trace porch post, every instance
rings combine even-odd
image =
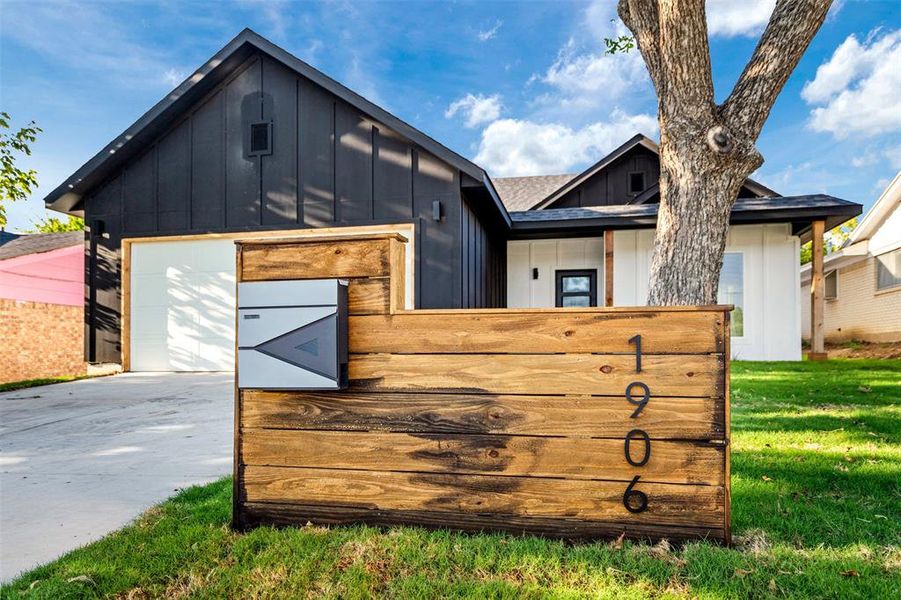
[[[811,297],[811,337],[810,342],[811,346],[808,355],[808,360],[827,360],[827,355],[824,348],[824,302],[825,288],[823,258],[823,247],[825,228],[825,221],[817,220],[812,222],[812,264],[810,289]]]
[[[609,307],[613,307],[614,290],[613,286],[614,262],[614,232],[611,230],[604,230],[604,259],[605,297],[604,306]]]

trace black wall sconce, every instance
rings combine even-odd
[[[539,279],[539,271],[537,267],[536,267],[532,269],[532,279],[535,280]]]
[[[432,204],[432,217],[434,221],[440,221],[442,217],[442,209],[441,202],[436,200]]]

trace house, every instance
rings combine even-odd
[[[901,172],[899,172],[868,212],[841,249],[826,256],[824,262],[825,305],[823,318],[825,340],[832,342],[855,340],[873,342],[901,342],[901,207]],[[801,288],[811,281],[811,264],[801,267]],[[805,340],[811,338],[809,312],[805,310],[802,329]],[[802,291],[803,307],[809,307],[810,297]]]
[[[85,372],[84,345],[84,232],[14,235],[0,247],[0,319],[3,343],[0,347],[0,383],[57,376],[78,375]]]
[[[408,240],[407,306],[421,308],[463,308],[644,303],[647,265],[656,218],[657,145],[640,134],[578,176],[493,181],[485,170],[251,31],[244,31],[46,197],[48,207],[86,218],[86,352],[90,362],[121,362],[130,370],[228,370],[233,366],[234,325],[235,239],[341,232],[400,231]],[[797,258],[799,242],[810,238],[812,222],[832,226],[860,213],[859,205],[827,196],[782,197],[749,179],[734,212],[723,298],[739,305],[734,353],[745,358],[791,359],[800,357],[800,306]]]

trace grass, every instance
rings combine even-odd
[[[0,591],[0,597],[69,598],[98,597],[141,598],[172,597],[221,598],[387,597],[556,598],[901,598],[901,361],[846,360],[821,363],[736,363],[733,368],[733,523],[737,544],[733,550],[706,543],[691,543],[682,547],[614,542],[574,545],[538,538],[491,534],[471,535],[415,528],[311,527],[283,530],[263,528],[237,535],[227,528],[231,505],[229,480],[187,490],[142,516],[135,524],[28,573]]]
[[[82,375],[78,376],[64,376],[17,381],[5,383],[0,383],[0,392],[5,392],[28,388],[41,386],[71,381],[85,378],[89,375]]]

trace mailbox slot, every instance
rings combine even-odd
[[[330,390],[347,388],[347,282],[339,279],[239,282],[237,305],[237,380],[239,388],[286,390]]]

